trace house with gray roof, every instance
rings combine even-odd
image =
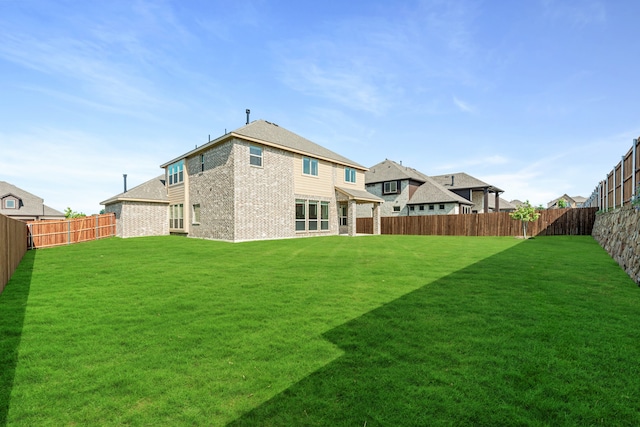
[[[499,194],[503,193],[504,190],[462,172],[451,174],[432,176],[433,179],[447,189],[472,202],[472,213],[478,213],[496,212],[501,211]]]
[[[547,203],[547,209],[556,209],[563,205],[567,208],[577,208],[584,207],[584,203],[588,200],[582,196],[569,196],[565,194]],[[564,200],[564,203],[561,203],[560,200]]]
[[[408,167],[388,159],[373,166],[365,173],[365,182],[366,190],[385,201],[381,208],[381,216],[402,216],[448,214],[469,213],[472,203],[448,190],[430,177],[413,168]],[[360,217],[371,217],[370,206],[364,205],[358,211]]]
[[[57,220],[65,218],[65,214],[44,204],[43,199],[14,185],[4,181],[0,181],[0,214],[19,220],[25,221],[46,220]]]
[[[165,183],[165,175],[163,174],[128,190],[125,187],[125,191],[100,203],[105,206],[105,213],[114,213],[116,220],[116,236],[125,238],[132,237],[159,235],[169,235],[168,218],[168,209],[169,203]]]
[[[356,206],[368,203],[374,218],[374,234],[380,234],[379,206],[382,200],[366,191],[364,187],[366,167],[277,125],[264,120],[256,120],[176,157],[159,166],[165,170],[163,196],[154,200],[154,206],[164,205],[164,223],[166,227],[162,234],[178,234],[192,237],[236,242],[242,241],[344,234],[356,235]],[[106,211],[132,203],[145,203],[149,207],[151,200],[127,200],[128,194],[121,194],[104,202]]]
[[[381,216],[405,216],[472,213],[498,211],[509,211],[515,209],[503,199],[499,199],[499,195],[503,190],[463,173],[435,176],[429,176],[413,168],[385,159],[384,161],[373,166],[365,173],[365,183],[367,191],[385,200],[381,208]],[[364,217],[372,216],[365,205],[359,209],[359,216]],[[494,193],[495,197],[488,197],[490,193]]]

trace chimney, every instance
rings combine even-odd
[[[451,186],[454,186],[454,175],[451,175]]]
[[[246,122],[247,126],[250,122],[250,109],[246,109],[246,115],[247,117]]]
[[[123,174],[124,182],[124,193],[128,192],[127,191],[127,174]]]

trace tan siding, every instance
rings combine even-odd
[[[185,187],[184,182],[179,184],[173,185],[168,187],[168,192],[169,204],[172,205],[176,204],[185,203]]]
[[[304,194],[328,197],[334,196],[333,171],[333,165],[325,161],[319,160],[318,169],[318,176],[309,176],[302,173],[302,156],[295,153],[293,161],[294,165],[293,170],[295,194]]]

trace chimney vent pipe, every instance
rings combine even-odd
[[[124,193],[128,192],[127,191],[127,174],[123,174],[124,184]]]
[[[250,109],[246,109],[246,117],[247,115],[246,121],[247,126],[250,122]]]

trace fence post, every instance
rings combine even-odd
[[[624,207],[625,202],[624,193],[624,167],[625,155],[621,156],[621,177],[620,181],[621,191],[620,199],[621,203],[621,207]]]
[[[637,187],[636,189],[637,184],[636,180],[637,168],[637,152],[636,147],[638,144],[638,139],[634,139],[633,141],[632,158],[632,190],[633,194],[631,195],[635,196],[637,191]]]
[[[99,238],[99,233],[98,235],[99,227],[98,228],[99,220],[99,215],[96,215],[95,217],[96,221],[95,230],[95,240],[98,240]]]
[[[67,234],[67,245],[70,245],[71,239],[71,233],[70,228],[71,220],[67,221],[67,229],[68,227]]]

